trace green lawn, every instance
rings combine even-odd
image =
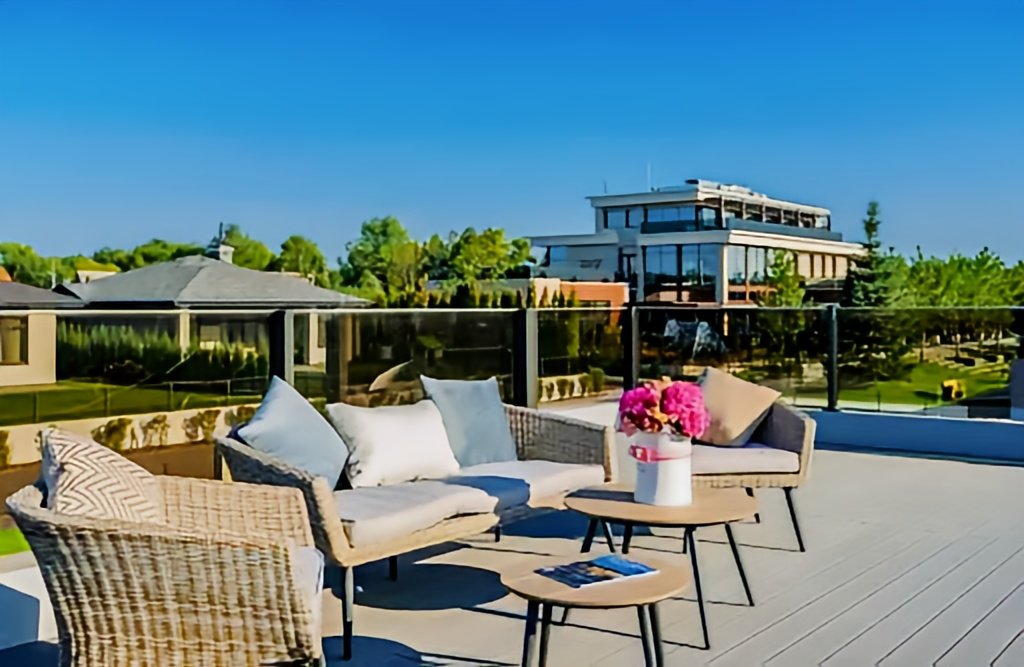
[[[177,388],[171,390],[169,386],[153,387],[127,387],[116,385],[71,381],[62,381],[52,385],[25,387],[11,387],[0,390],[0,426],[49,422],[65,420],[181,410],[195,408],[214,407],[259,402],[261,396],[253,394],[234,394],[229,396],[220,392],[183,391]]]
[[[17,528],[11,528],[9,529],[0,529],[0,556],[8,555],[21,552],[27,550],[29,547],[23,536]]]

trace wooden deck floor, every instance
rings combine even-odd
[[[744,607],[742,589],[722,530],[714,527],[698,533],[702,573],[709,604],[712,650],[698,650],[700,627],[693,596],[662,603],[661,613],[668,665],[750,666],[981,665],[1018,666],[1024,664],[1024,469],[849,453],[818,452],[811,482],[796,495],[809,552],[796,552],[784,499],[779,491],[762,492],[763,524],[741,524],[735,528],[757,606]],[[362,590],[356,620],[356,665],[466,664],[471,665],[518,665],[525,603],[504,593],[493,572],[520,565],[533,554],[577,554],[585,522],[567,512],[533,518],[509,529],[500,544],[485,536],[430,554],[404,559],[399,583],[389,582],[383,565],[369,565],[357,573]],[[635,615],[629,611],[581,611],[552,633],[550,665],[642,665]],[[634,537],[634,547],[677,558],[681,541],[670,533]],[[338,603],[328,592],[325,607],[327,634],[340,632]],[[327,640],[329,657],[339,652],[337,640]]]
[[[711,528],[698,533],[704,592],[710,600],[711,651],[696,650],[701,628],[692,595],[662,603],[661,613],[668,665],[713,665],[717,667],[782,666],[1021,666],[1024,658],[1024,469],[952,462],[823,451],[816,453],[811,480],[796,496],[809,552],[797,553],[783,496],[779,491],[760,492],[763,524],[738,524],[735,528],[757,606],[748,608],[722,529]],[[525,603],[503,592],[496,571],[519,567],[535,554],[576,555],[586,522],[568,511],[534,517],[508,528],[500,544],[487,535],[403,558],[399,582],[388,581],[385,564],[370,564],[357,572],[356,657],[351,663],[340,662],[340,604],[329,591],[324,593],[325,644],[330,663],[377,667],[419,665],[517,665],[519,660]],[[578,611],[567,626],[553,629],[549,666],[612,666],[642,665],[635,615],[629,611]],[[633,548],[681,559],[679,537],[669,533],[661,535],[637,534]],[[0,664],[51,665],[53,652],[39,647],[0,653]]]

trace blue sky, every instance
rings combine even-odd
[[[131,246],[153,237],[206,242],[220,221],[235,222],[275,247],[292,232],[312,237],[333,259],[369,216],[396,214],[417,237],[464,227],[502,226],[517,235],[587,231],[593,223],[586,195],[645,190],[648,162],[657,186],[698,177],[743,183],[759,191],[833,208],[835,228],[859,240],[859,221],[869,199],[881,201],[884,241],[904,252],[973,252],[990,245],[1008,259],[1024,259],[1024,40],[1024,2],[710,2],[450,1],[412,2],[53,2],[0,0],[0,239],[26,242],[51,255],[93,250],[104,245]]]

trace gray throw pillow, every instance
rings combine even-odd
[[[748,382],[731,374],[708,366],[698,381],[703,392],[705,405],[712,419],[711,424],[705,433],[699,437],[699,441],[718,446],[741,446],[746,445],[781,393],[773,389]]]
[[[426,396],[436,404],[440,412],[452,451],[461,467],[517,460],[517,451],[495,378],[481,381],[443,380],[420,376]]]
[[[262,402],[251,420],[237,430],[238,438],[250,446],[312,475],[324,477],[332,488],[336,486],[346,463],[348,451],[344,441],[331,425],[297,390],[280,378],[274,377]]]

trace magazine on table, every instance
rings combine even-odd
[[[573,588],[579,588],[587,586],[615,581],[620,581],[654,574],[658,570],[644,564],[614,555],[605,555],[593,559],[537,569],[536,573]]]

